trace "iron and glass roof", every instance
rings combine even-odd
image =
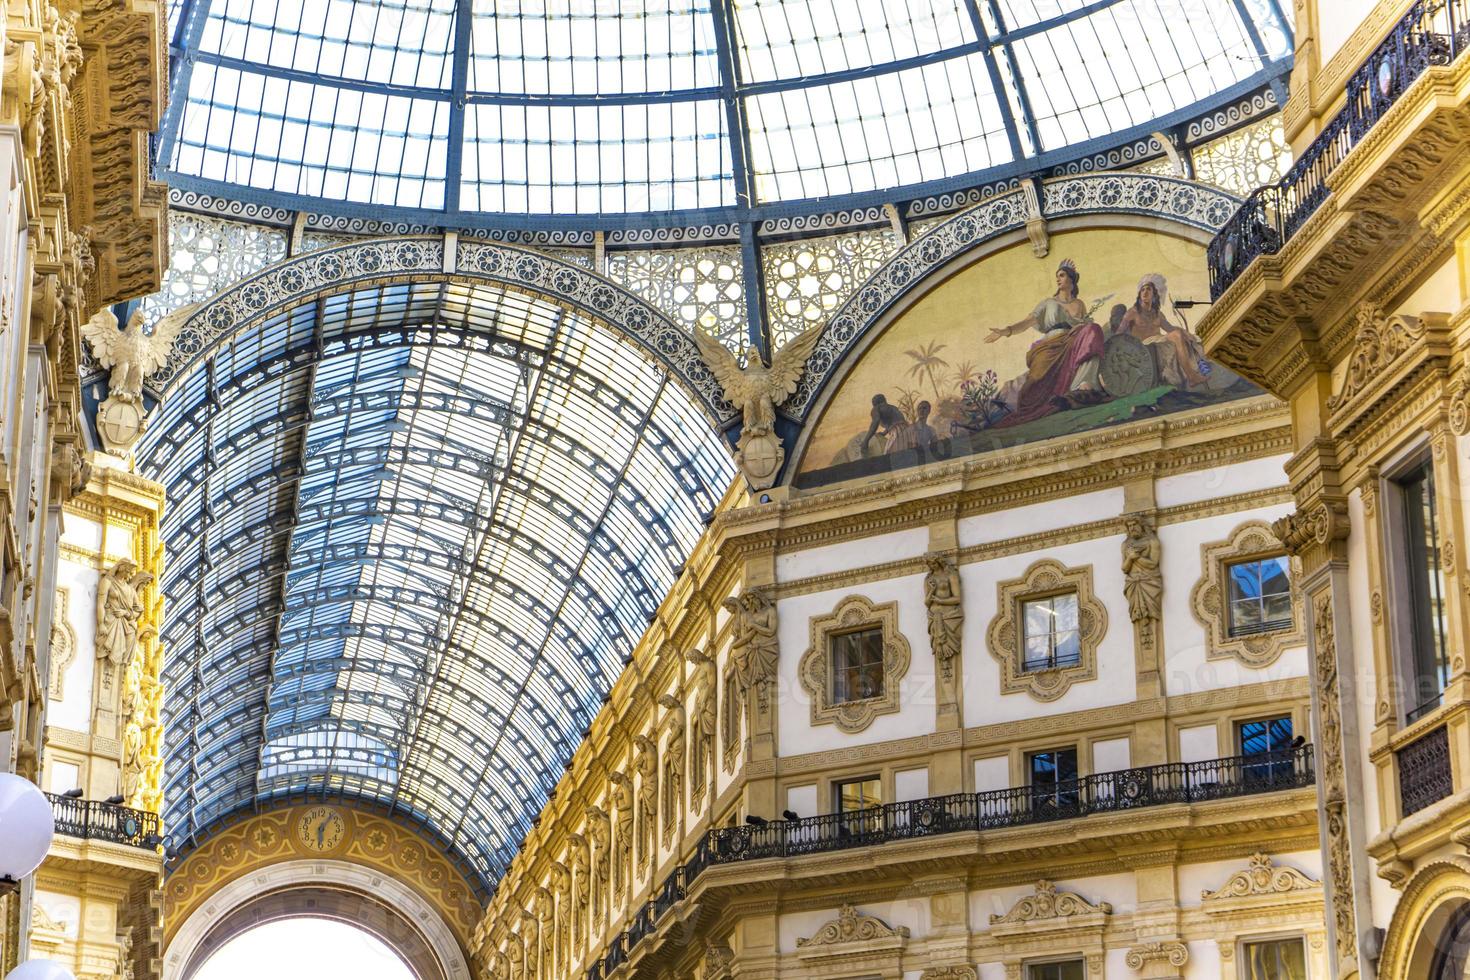
[[[171,0],[174,90],[159,149],[159,167],[176,187],[308,210],[380,216],[385,208],[413,220],[473,226],[509,216],[534,216],[548,226],[609,228],[666,223],[670,211],[730,222],[904,200],[1034,172],[1180,124],[1282,78],[1291,61],[1291,28],[1277,0],[512,0]]]
[[[487,888],[508,861],[734,476],[727,450],[693,399],[668,372],[615,330],[546,301],[487,285],[405,281],[318,298],[241,330],[174,380],[138,450],[142,472],[168,486],[165,649],[168,828],[179,843],[225,818],[280,797],[352,798],[379,805],[422,825]]]

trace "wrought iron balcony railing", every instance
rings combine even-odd
[[[56,834],[91,840],[100,840],[155,850],[161,842],[158,814],[134,809],[125,806],[47,793],[53,812]]]
[[[1307,148],[1279,182],[1255,189],[1215,236],[1207,250],[1212,299],[1218,299],[1258,256],[1277,253],[1327,198],[1327,178],[1418,77],[1432,65],[1447,65],[1470,44],[1470,0],[1421,0],[1415,3],[1347,82],[1345,106]]]
[[[1396,754],[1400,787],[1401,812],[1405,818],[1452,794],[1454,790],[1447,728],[1440,727],[1398,750]]]
[[[1304,745],[1283,751],[1186,763],[1171,763],[1096,774],[1046,787],[1031,786],[914,800],[859,811],[753,825],[713,828],[701,838],[688,862],[675,868],[652,897],[637,910],[628,928],[613,941],[606,954],[587,971],[587,980],[601,980],[625,962],[637,943],[654,931],[657,921],[680,900],[701,872],[714,865],[770,858],[788,858],[965,831],[974,832],[1180,803],[1198,803],[1310,786],[1315,780],[1312,745]]]

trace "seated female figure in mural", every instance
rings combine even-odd
[[[1167,289],[1165,278],[1156,272],[1143,276],[1139,282],[1135,303],[1124,314],[1117,331],[1129,334],[1145,344],[1155,346],[1159,372],[1163,381],[1177,388],[1188,389],[1206,385],[1209,380],[1199,366],[1205,363],[1203,349],[1199,341],[1185,330],[1169,322],[1161,312],[1162,301]]]
[[[1072,393],[1084,395],[1076,401],[1095,401],[1105,397],[1098,382],[1098,367],[1105,346],[1102,328],[1092,320],[1088,308],[1078,295],[1080,277],[1074,263],[1065,258],[1056,272],[1056,294],[1041,301],[1028,317],[1006,327],[993,328],[985,339],[988,344],[1028,329],[1037,330],[1044,338],[1033,343],[1026,356],[1027,367],[1014,412],[995,424],[995,428],[1007,427],[1035,420],[1072,405]]]

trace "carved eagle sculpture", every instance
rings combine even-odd
[[[110,308],[104,308],[92,316],[82,327],[82,333],[89,343],[99,363],[110,370],[109,397],[128,402],[141,402],[144,379],[165,365],[174,342],[184,323],[197,307],[190,305],[172,311],[155,321],[151,332],[144,333],[141,309],[133,313],[124,329],[119,330],[116,317]]]
[[[772,355],[770,366],[765,366],[755,349],[747,349],[748,363],[742,371],[736,354],[701,328],[694,328],[694,339],[704,362],[720,385],[725,399],[742,412],[745,437],[752,437],[770,432],[775,421],[775,409],[794,393],[805,370],[807,359],[816,345],[823,325],[817,324],[800,333]]]

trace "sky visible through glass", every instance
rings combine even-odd
[[[415,976],[389,947],[375,937],[353,926],[325,919],[297,918],[272,922],[241,934],[224,945],[207,961],[195,976],[194,980],[256,980],[263,976],[274,980],[319,980],[324,977],[354,977],[375,980],[416,980]]]

